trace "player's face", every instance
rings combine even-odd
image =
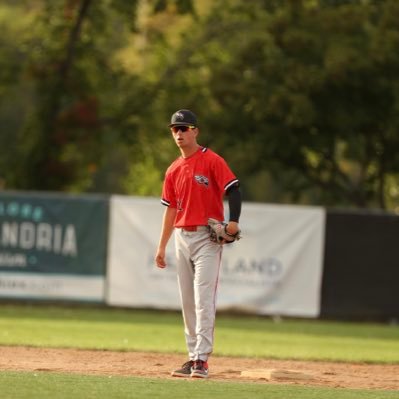
[[[172,134],[176,143],[179,148],[189,148],[197,145],[196,138],[198,133],[198,129],[193,126],[175,126],[171,128]]]

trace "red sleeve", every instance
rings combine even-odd
[[[177,206],[176,198],[175,197],[175,193],[172,182],[172,178],[170,174],[166,174],[165,179],[163,185],[162,195],[161,202],[164,205],[172,208],[176,208]]]
[[[223,158],[218,156],[215,160],[214,167],[214,173],[215,179],[219,187],[226,192],[232,185],[239,184],[239,181],[234,174],[230,169],[226,162]]]

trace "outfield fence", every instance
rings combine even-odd
[[[263,204],[243,202],[241,222],[243,238],[237,244],[225,246],[218,297],[218,309],[242,311],[253,314],[298,317],[346,318],[396,320],[399,316],[399,296],[397,292],[399,266],[397,242],[399,235],[399,216],[382,212],[337,211],[319,207]],[[54,301],[92,302],[112,306],[165,309],[180,309],[174,261],[174,241],[170,242],[167,255],[168,267],[164,270],[156,268],[153,260],[159,236],[164,208],[158,199],[126,196],[72,195],[57,193],[2,191],[0,195],[0,299]]]

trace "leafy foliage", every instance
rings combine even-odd
[[[0,186],[21,189],[121,192],[144,195],[159,195],[164,170],[177,153],[166,127],[170,115],[178,108],[191,108],[200,116],[201,144],[212,147],[227,159],[240,178],[245,200],[306,203],[339,206],[375,207],[393,209],[399,205],[398,179],[399,175],[399,80],[397,74],[399,63],[399,3],[394,0],[309,0],[251,1],[251,6],[244,0],[221,0],[217,2],[194,0],[131,1],[117,0],[37,0],[32,2],[5,2],[0,8],[1,33],[0,114],[2,121],[1,147],[9,149],[0,155]]]
[[[397,52],[392,51],[397,44],[398,29],[391,23],[399,15],[397,2],[388,1],[366,4],[343,2],[336,6],[327,6],[326,2],[285,1],[270,14],[270,7],[264,9],[262,2],[254,2],[253,7],[246,7],[244,2],[221,2],[181,49],[187,60],[183,70],[178,70],[185,84],[177,92],[183,103],[190,104],[190,93],[195,93],[195,106],[205,111],[204,121],[213,130],[212,143],[237,164],[241,175],[250,176],[267,170],[282,187],[282,191],[292,193],[292,199],[333,205],[386,207],[386,177],[397,174],[398,137],[396,111],[398,104],[397,80],[392,73],[398,66]],[[168,99],[168,105],[173,101],[173,94]],[[189,51],[193,47],[202,51]]]

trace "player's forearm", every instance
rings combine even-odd
[[[241,212],[241,194],[238,186],[233,186],[227,193],[228,197],[229,211],[229,220],[226,229],[229,234],[236,234],[239,230],[239,226],[238,224]]]
[[[241,194],[239,188],[240,187],[234,186],[227,193],[228,197],[229,211],[229,222],[234,222],[238,224],[241,212]]]

